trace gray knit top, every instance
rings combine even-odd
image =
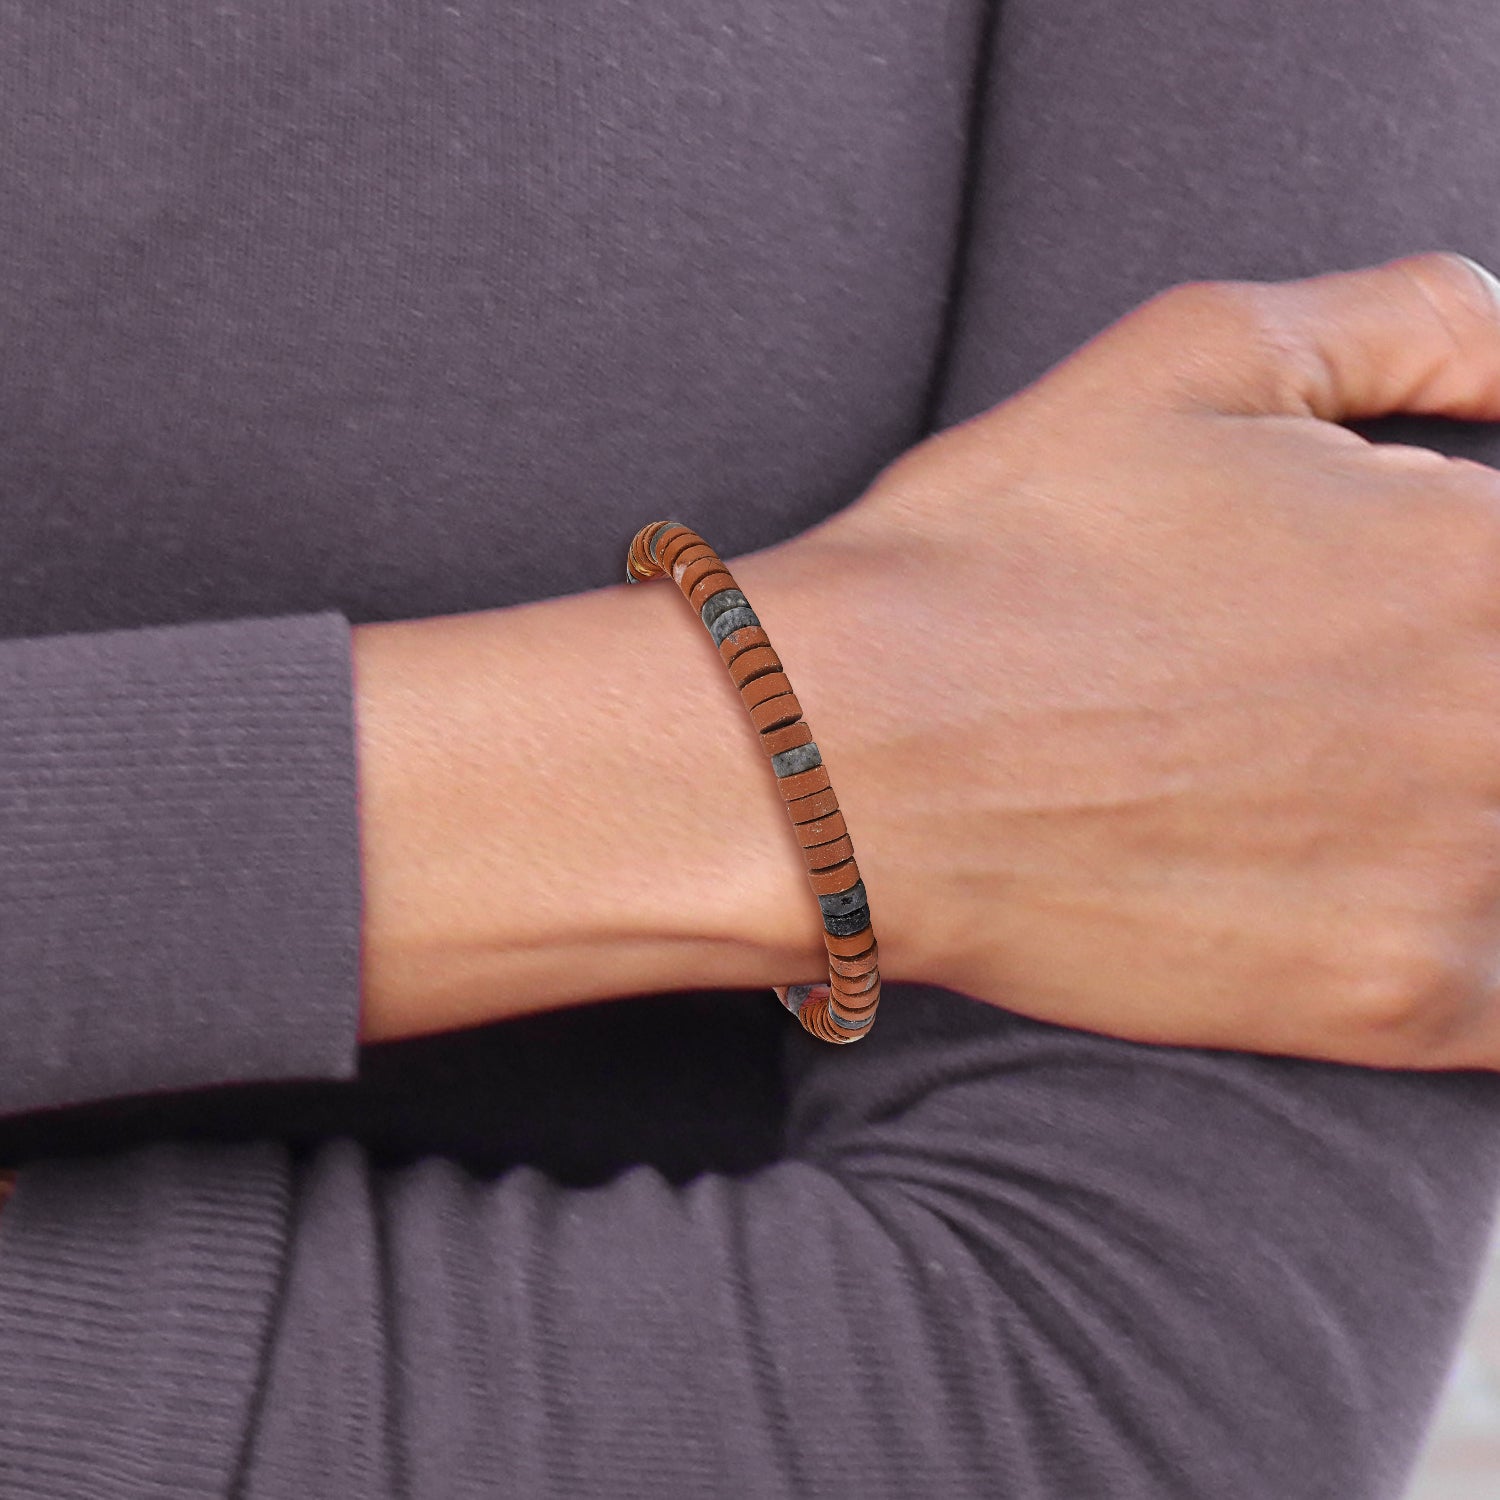
[[[363,1051],[357,1043],[361,900],[349,626],[489,608],[615,584],[633,531],[661,515],[686,519],[727,558],[797,534],[841,507],[922,434],[998,402],[1151,291],[1188,276],[1305,274],[1441,243],[1500,259],[1476,144],[1499,139],[1500,10],[1469,6],[1463,48],[1291,0],[983,4],[976,0],[454,0],[0,1],[0,1163],[21,1169],[0,1224],[0,1497],[954,1497],[1265,1500],[1396,1496],[1414,1459],[1472,1289],[1500,1175],[1500,1083],[1130,1045],[1030,1022],[948,991],[890,983],[871,1039],[847,1050],[813,1041],[764,992],[660,994]],[[1494,435],[1440,431],[1423,440],[1497,459]]]

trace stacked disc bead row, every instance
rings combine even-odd
[[[625,579],[630,584],[669,573],[711,635],[761,739],[804,854],[809,881],[822,912],[830,975],[827,984],[775,986],[776,996],[811,1034],[831,1043],[852,1043],[870,1032],[880,996],[878,954],[867,899],[845,823],[819,751],[779,659],[754,612],[720,557],[695,531],[678,521],[659,521],[642,528],[630,542]]]

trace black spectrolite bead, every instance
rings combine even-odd
[[[711,629],[716,619],[730,609],[738,607],[749,608],[748,601],[739,589],[726,587],[709,597],[702,606],[700,612],[704,625]]]
[[[729,634],[747,626],[759,626],[760,622],[754,611],[747,605],[730,608],[716,618],[708,627],[716,645],[720,645]]]
[[[844,915],[824,915],[824,923],[825,931],[834,936],[849,936],[862,931],[872,923],[867,903]],[[820,898],[820,903],[829,898]]]
[[[857,909],[867,908],[867,896],[862,880],[857,880],[855,884],[844,891],[818,896],[821,908],[825,916],[843,916]]]

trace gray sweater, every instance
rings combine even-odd
[[[0,1223],[0,1496],[11,1497],[885,1496],[1251,1500],[1395,1498],[1418,1450],[1475,1278],[1500,1175],[1500,1079],[1417,1075],[1130,1045],[1031,1022],[939,989],[889,984],[872,1038],[851,1050],[814,1042],[764,992],[652,995],[365,1051],[357,1045],[361,903],[349,625],[491,608],[619,583],[628,539],[648,519],[681,516],[728,558],[798,533],[838,509],[919,436],[1004,398],[1127,307],[1187,276],[1304,274],[1441,244],[1500,260],[1492,182],[1500,9],[1467,6],[1464,47],[1436,43],[1442,3],[1013,0],[996,19],[979,0],[717,0],[678,7],[611,0],[281,0],[182,7],[164,0],[0,0],[0,1163],[22,1169]],[[1414,424],[1401,436],[1496,460],[1495,432]]]

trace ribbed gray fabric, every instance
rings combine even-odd
[[[1128,306],[1178,278],[1295,275],[1443,245],[1500,262],[1500,11],[1485,0],[1145,0],[1141,5],[967,0],[713,0],[703,7],[525,0],[495,6],[343,0],[184,8],[156,0],[0,0],[0,1112],[0,1160],[23,1168],[0,1224],[0,1494],[5,1497],[928,1496],[1396,1500],[1413,1461],[1475,1280],[1500,1175],[1500,1082],[1143,1047],[1041,1026],[932,988],[888,984],[879,1031],[854,1050],[816,1043],[762,993],[655,996],[362,1053],[356,1045],[360,901],[348,625],[520,603],[618,582],[627,541],[653,515],[681,515],[729,558],[799,532],[840,508],[917,436],[1004,398]],[[1372,430],[1500,462],[1496,430],[1386,422]]]

